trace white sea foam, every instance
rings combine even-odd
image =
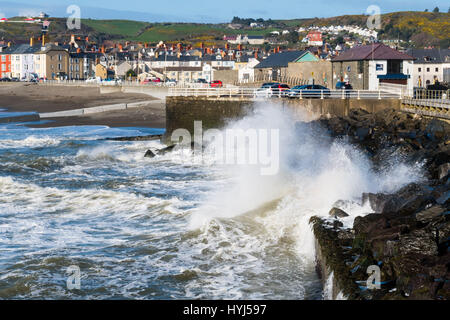
[[[370,213],[370,207],[362,206],[360,201],[362,192],[392,192],[406,184],[420,179],[421,175],[420,167],[412,168],[404,164],[396,162],[381,173],[374,172],[369,159],[360,151],[343,141],[335,141],[328,145],[324,131],[312,134],[305,129],[295,129],[294,117],[286,110],[282,110],[277,106],[266,105],[257,107],[256,114],[232,124],[233,127],[279,128],[281,133],[280,150],[281,171],[275,176],[261,176],[257,168],[249,166],[223,167],[230,181],[227,186],[220,185],[206,200],[204,204],[191,216],[190,227],[194,229],[206,225],[212,220],[220,218],[232,218],[249,212],[278,199],[278,204],[275,209],[267,211],[257,216],[256,220],[263,224],[268,231],[269,236],[275,239],[280,239],[287,236],[296,240],[296,252],[302,257],[312,260],[314,252],[314,244],[309,222],[310,217],[314,215],[326,217],[335,202],[339,200],[345,200],[345,208],[350,216],[344,220],[347,226],[351,226],[356,216]]]

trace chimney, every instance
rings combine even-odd
[[[121,44],[119,44],[119,49],[121,53],[123,50],[123,45]]]
[[[145,43],[145,48],[148,48],[149,46],[149,44],[147,43]]]
[[[256,50],[254,53],[254,58],[257,59],[258,59],[258,53]]]
[[[90,37],[86,36],[85,41],[88,42],[89,42],[89,38]]]
[[[46,35],[43,35],[42,38],[42,46],[44,47],[46,43]]]
[[[105,47],[103,44],[101,48],[101,53],[105,53]]]
[[[30,47],[33,47],[34,43],[34,40],[32,36],[30,39]]]
[[[81,53],[81,48],[77,48],[77,53]]]
[[[8,43],[8,47],[11,47],[11,42],[9,41]]]
[[[73,33],[71,36],[71,42],[75,42],[75,36]]]

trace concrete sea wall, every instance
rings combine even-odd
[[[298,119],[303,119],[312,120],[317,118],[322,115],[339,116],[344,116],[348,115],[350,109],[357,108],[361,108],[370,112],[376,112],[388,108],[400,110],[401,102],[399,99],[363,99],[359,100],[355,99],[288,99],[260,100],[233,98],[181,97],[166,97],[166,134],[164,138],[165,143],[170,143],[169,139],[173,131],[180,128],[186,129],[193,134],[194,125],[194,121],[202,121],[203,129],[220,128],[224,127],[228,121],[242,118],[255,108],[268,103],[284,108],[289,108]]]

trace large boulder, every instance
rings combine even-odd
[[[349,216],[346,212],[341,209],[337,208],[338,207],[334,207],[329,211],[329,215],[334,217],[337,218],[343,218]]]

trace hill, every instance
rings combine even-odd
[[[201,41],[213,43],[222,39],[223,35],[236,34],[265,35],[274,30],[282,30],[287,29],[292,31],[300,27],[335,25],[354,25],[366,27],[368,15],[345,15],[336,17],[286,20],[271,20],[261,28],[252,28],[245,26],[241,29],[230,29],[227,24],[174,23],[153,23],[125,20],[104,20],[82,19],[81,30],[68,30],[66,26],[66,20],[62,18],[50,18],[51,24],[49,28],[49,38],[55,41],[66,41],[71,34],[83,36],[88,36],[93,40],[100,42],[107,40],[122,41],[140,41],[144,42],[175,41],[192,42]],[[450,13],[418,12],[396,12],[381,15],[381,28],[379,32],[379,39],[398,39],[409,42],[411,46],[420,46],[431,45],[445,47],[450,47]],[[40,25],[23,23],[0,23],[0,38],[8,41],[25,42],[32,36],[36,37],[40,35]]]

